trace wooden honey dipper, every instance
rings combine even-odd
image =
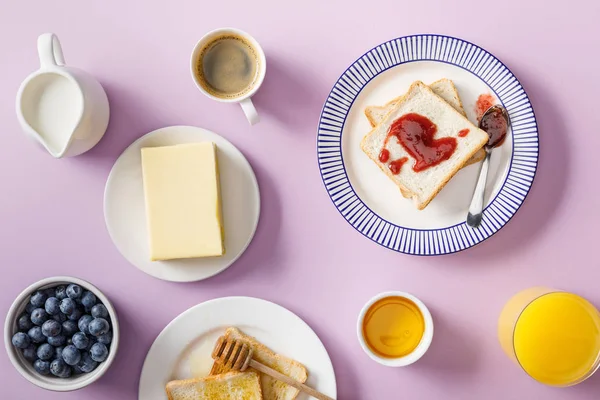
[[[218,340],[212,353],[212,357],[216,362],[234,370],[243,371],[250,367],[260,372],[268,375],[310,395],[315,398],[321,400],[335,400],[319,392],[314,389],[260,363],[252,358],[253,354],[253,350],[245,343],[241,341],[237,341],[232,339],[228,340],[222,335]]]

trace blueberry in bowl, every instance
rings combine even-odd
[[[88,282],[72,277],[56,277],[41,280],[24,290],[13,303],[6,317],[4,333],[6,350],[13,365],[27,380],[45,389],[57,391],[70,391],[85,387],[101,377],[113,362],[119,345],[119,327],[116,313],[111,303],[100,290]]]

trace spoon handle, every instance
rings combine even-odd
[[[474,228],[478,227],[482,219],[484,200],[484,195],[488,172],[491,155],[491,149],[486,149],[486,155],[482,163],[477,184],[474,191],[467,218],[467,224]]]

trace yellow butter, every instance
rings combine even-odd
[[[209,142],[159,147],[141,149],[144,190],[151,260],[162,260],[203,257],[220,256],[225,253],[223,236],[219,179],[216,144]]]

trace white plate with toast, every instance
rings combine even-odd
[[[253,238],[258,224],[260,212],[260,195],[257,180],[250,164],[241,152],[230,142],[215,133],[198,127],[182,126],[173,126],[156,130],[141,137],[128,147],[116,161],[110,173],[106,184],[104,196],[104,213],[106,225],[111,238],[119,251],[129,262],[144,272],[157,278],[170,281],[181,282],[199,281],[210,277],[224,270],[235,262],[245,250]],[[195,258],[161,261],[151,261],[150,256],[141,160],[141,149],[147,147],[166,146],[198,142],[211,142],[216,143],[224,226],[225,254],[219,257]]]
[[[337,209],[352,226],[366,237],[392,250],[412,255],[443,255],[467,249],[490,237],[505,225],[518,210],[528,193],[536,173],[539,151],[537,125],[533,109],[524,90],[514,75],[502,62],[482,48],[460,39],[437,35],[416,35],[392,40],[374,48],[355,61],[336,82],[326,101],[320,118],[317,142],[319,168],[327,191]],[[485,207],[481,225],[473,230],[465,221],[482,160],[485,155],[486,134],[477,127],[483,108],[493,104],[501,104],[507,109],[511,125],[504,142],[493,150],[485,194]],[[397,133],[415,123],[421,128],[416,138],[422,147],[414,149],[409,136],[401,140]]]
[[[219,381],[222,371],[213,366],[211,353],[219,336],[226,334],[231,337],[250,341],[256,358],[261,357],[261,362],[301,380],[308,378],[304,383],[335,399],[337,394],[335,374],[328,353],[319,338],[305,322],[289,310],[268,301],[247,297],[227,297],[208,301],[193,307],[176,317],[158,336],[148,352],[141,373],[138,399],[143,400],[167,400],[165,387],[171,381],[170,388],[179,387],[187,383],[174,381],[202,378],[193,386],[200,391],[205,377],[211,375]],[[262,393],[265,400],[290,399],[309,400],[308,396],[292,388],[261,376]]]

